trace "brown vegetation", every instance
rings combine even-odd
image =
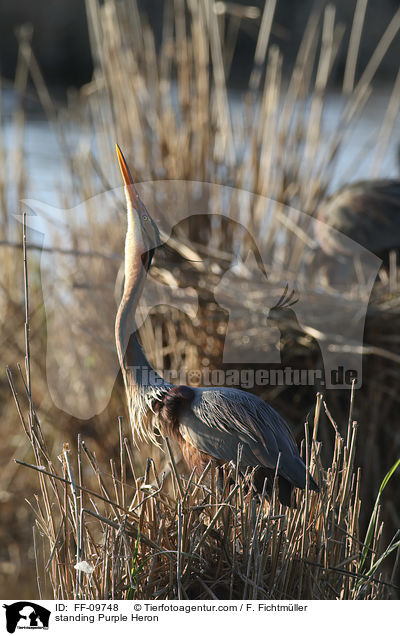
[[[29,282],[29,340],[23,326],[27,322],[24,286],[21,225],[9,223],[17,202],[23,198],[27,175],[23,155],[24,114],[23,99],[30,76],[46,114],[58,136],[70,181],[60,185],[60,201],[65,209],[85,201],[79,226],[61,227],[51,249],[61,255],[62,279],[72,281],[70,300],[62,299],[70,322],[81,329],[76,338],[59,327],[60,351],[68,350],[89,365],[103,369],[105,356],[110,356],[115,306],[111,300],[121,261],[125,226],[117,198],[104,215],[91,207],[90,197],[119,184],[113,143],[123,144],[138,181],[177,179],[234,186],[313,214],[325,193],[340,153],[346,151],[346,133],[358,118],[371,93],[374,75],[399,26],[396,15],[363,73],[356,74],[357,48],[353,37],[346,65],[343,115],[334,134],[325,134],[323,110],[329,79],[343,32],[332,6],[311,15],[288,87],[281,84],[281,52],[267,45],[274,3],[267,1],[248,90],[231,113],[226,84],[235,43],[228,16],[218,18],[195,1],[166,3],[162,49],[157,53],[152,32],[134,11],[135,3],[88,0],[91,43],[95,61],[94,79],[62,109],[54,106],[31,51],[28,31],[21,31],[16,90],[21,102],[15,114],[17,139],[12,156],[17,169],[10,184],[6,168],[10,158],[1,140],[1,284],[2,362],[11,366],[11,383],[18,395],[20,429],[5,376],[0,381],[3,433],[1,499],[2,586],[17,581],[13,596],[32,596],[35,577],[43,597],[146,598],[386,598],[393,593],[392,566],[382,574],[382,558],[398,526],[398,488],[385,487],[382,509],[372,523],[372,535],[365,545],[367,526],[382,478],[400,455],[398,409],[399,355],[398,327],[400,303],[397,262],[392,257],[390,271],[382,270],[375,287],[366,328],[364,382],[349,413],[349,395],[333,392],[325,397],[333,417],[305,386],[289,393],[280,387],[259,393],[296,425],[299,438],[311,404],[315,414],[302,452],[323,486],[321,496],[299,494],[298,508],[290,511],[254,498],[232,467],[225,473],[223,490],[218,489],[213,465],[206,475],[181,476],[180,460],[148,448],[132,449],[121,419],[125,402],[119,381],[104,412],[83,421],[56,408],[49,392],[45,354],[48,327],[57,324],[58,316],[45,315],[37,250],[28,238]],[[258,210],[249,206],[246,219],[238,216],[238,203],[232,202],[232,224],[201,222],[201,217],[176,229],[170,241],[173,252],[161,251],[155,261],[154,277],[179,289],[199,285],[200,308],[194,320],[178,309],[154,308],[139,333],[154,367],[200,369],[205,357],[211,368],[220,368],[225,322],[212,292],[220,275],[235,263],[237,241],[244,223],[255,241],[271,251],[265,266],[273,282],[278,259],[277,290],[283,275],[290,283],[302,256],[303,237],[287,233],[282,254],[275,247],[277,227],[264,228]],[[377,144],[374,167],[377,172],[392,128],[400,91],[397,81]],[[314,368],[313,340],[302,336],[289,338],[290,354],[305,368]],[[71,370],[66,379],[73,400],[90,403],[90,391]],[[90,131],[91,149],[70,140],[70,126]],[[13,457],[43,469],[35,483],[33,469],[14,464]],[[84,560],[95,570],[89,575],[73,567]],[[94,289],[85,310],[85,325],[76,317]],[[74,295],[82,281],[82,272],[88,295]],[[357,451],[355,418],[360,426]],[[25,358],[25,369],[16,369]]]

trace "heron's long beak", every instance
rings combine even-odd
[[[124,156],[118,144],[116,144],[116,151],[121,172],[127,191],[131,200],[132,204],[136,207],[139,197],[131,173]]]
[[[131,185],[133,185],[133,179],[131,175],[130,171],[124,156],[118,144],[116,144],[116,150],[120,168],[124,181],[124,182],[126,186]]]

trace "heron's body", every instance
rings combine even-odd
[[[118,353],[126,390],[133,434],[140,439],[158,443],[158,432],[163,437],[169,436],[178,443],[189,466],[201,470],[211,458],[223,463],[237,460],[239,444],[241,448],[241,468],[261,466],[261,476],[271,479],[278,466],[279,496],[283,504],[289,505],[292,487],[305,488],[307,472],[304,463],[301,459],[287,423],[273,408],[256,396],[238,389],[217,387],[196,388],[180,385],[176,386],[167,382],[155,372],[148,361],[135,333],[135,312],[155,248],[159,245],[158,231],[139,197],[122,154],[118,148],[118,154],[125,185],[128,208],[128,228],[125,246],[125,281],[123,294],[116,318],[116,337]],[[318,486],[309,474],[309,488],[318,492]]]
[[[297,487],[304,488],[306,476],[304,464],[301,459],[286,422],[274,409],[258,397],[238,389],[218,387],[194,388],[183,386],[174,386],[164,394],[156,407],[161,428],[175,437],[184,449],[184,456],[193,468],[193,459],[204,464],[212,457],[223,462],[236,461],[238,444],[242,445],[242,467],[250,467],[263,466],[274,471],[280,454],[279,474]],[[200,455],[196,454],[192,449],[200,451]]]

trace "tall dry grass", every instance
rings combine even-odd
[[[357,3],[343,83],[343,110],[335,132],[327,134],[323,114],[337,53],[343,42],[345,26],[336,22],[333,4],[310,16],[290,79],[282,78],[282,56],[277,45],[268,45],[276,2],[267,1],[259,26],[253,70],[248,87],[232,104],[228,86],[235,43],[235,23],[230,13],[219,14],[214,2],[163,2],[163,37],[158,49],[150,26],[140,16],[135,2],[87,0],[90,36],[95,66],[93,81],[63,107],[56,106],[44,82],[30,45],[30,30],[21,30],[16,88],[20,105],[15,114],[16,144],[11,152],[0,138],[0,160],[4,168],[11,158],[18,178],[1,170],[0,194],[2,203],[1,284],[4,363],[12,366],[12,383],[21,400],[20,418],[30,444],[17,431],[5,376],[1,383],[3,420],[9,445],[3,449],[5,463],[15,456],[52,474],[39,474],[40,491],[36,498],[30,470],[13,464],[2,477],[3,509],[8,528],[3,534],[3,580],[32,578],[33,567],[22,546],[30,545],[33,518],[37,580],[43,597],[106,596],[212,597],[337,598],[386,598],[391,592],[393,560],[382,581],[380,558],[400,524],[397,510],[398,494],[391,481],[384,492],[383,514],[390,529],[384,536],[381,524],[374,521],[372,539],[363,544],[369,519],[382,477],[399,456],[398,429],[398,275],[382,271],[366,331],[366,361],[363,395],[357,395],[352,418],[348,414],[349,395],[327,395],[332,419],[318,401],[309,460],[324,485],[321,497],[300,496],[298,510],[282,511],[274,499],[271,507],[255,499],[232,471],[232,486],[226,473],[224,491],[219,491],[213,478],[196,476],[188,483],[177,456],[178,473],[157,453],[155,466],[145,462],[152,449],[131,449],[117,423],[125,402],[118,382],[106,410],[84,422],[55,408],[48,390],[45,357],[46,329],[38,255],[29,239],[27,246],[30,269],[30,392],[26,368],[19,373],[15,365],[24,359],[26,346],[21,225],[9,221],[29,182],[24,161],[24,100],[28,79],[33,82],[38,98],[57,135],[64,160],[65,178],[60,187],[60,206],[66,209],[120,183],[114,156],[115,140],[123,146],[138,181],[175,179],[222,184],[249,191],[313,214],[328,187],[341,153],[346,152],[346,139],[374,90],[374,76],[400,25],[397,11],[364,70],[357,69],[361,3]],[[241,233],[244,224],[255,241],[270,252],[265,267],[290,281],[302,256],[303,242],[288,232],[285,244],[276,249],[277,226],[263,227],[262,209],[251,205],[242,216],[236,200],[232,206],[231,223],[196,220],[177,229],[170,241],[174,253],[160,254],[153,270],[157,279],[179,287],[195,286],[201,294],[199,312],[195,320],[174,309],[154,310],[141,329],[141,338],[149,357],[158,368],[200,368],[205,354],[211,367],[220,368],[225,324],[213,296],[217,271],[227,271],[247,247]],[[124,226],[121,215],[99,216],[86,202],[80,226],[63,227],[54,240],[50,254],[68,250],[61,275],[67,281],[77,271],[85,272],[90,285],[110,299],[121,264]],[[282,388],[260,392],[295,424],[302,438],[304,417],[316,397],[303,389],[289,395]],[[393,125],[400,88],[396,80],[377,144],[373,169],[378,172]],[[100,317],[111,334],[115,305],[107,301],[102,317],[93,308],[86,313],[91,335],[98,333]],[[96,366],[108,352],[109,341],[90,336],[86,344]],[[313,367],[313,343],[299,344],[303,368]],[[360,435],[357,455],[351,419],[355,417],[369,433]],[[63,308],[73,320],[79,315],[81,303],[75,299]],[[60,332],[60,349],[74,351],[74,340]],[[87,561],[94,569],[90,576],[73,568],[77,561]],[[21,503],[22,495],[33,503],[34,515]],[[89,389],[76,393],[76,400],[86,401]],[[169,475],[160,488],[163,466]],[[322,450],[318,443],[317,430],[325,441]],[[77,141],[76,128],[87,133]],[[21,585],[19,592],[33,595]],[[35,409],[29,394],[41,408]]]
[[[392,597],[400,588],[396,586],[397,558],[388,581],[382,574],[382,564],[389,555],[400,550],[399,530],[388,546],[383,546],[383,525],[380,515],[380,497],[400,462],[393,466],[382,483],[365,537],[360,530],[360,470],[355,467],[357,424],[352,418],[353,393],[351,397],[347,434],[344,440],[324,404],[335,433],[335,443],[329,468],[322,467],[318,434],[322,395],[317,398],[310,439],[309,422],[305,422],[305,439],[302,449],[306,465],[322,487],[319,496],[309,490],[297,491],[296,508],[283,507],[278,501],[274,480],[271,498],[266,500],[266,482],[261,494],[254,494],[250,473],[243,477],[233,463],[224,466],[222,475],[211,461],[200,475],[194,469],[188,478],[181,474],[168,439],[164,441],[169,459],[167,470],[160,473],[154,460],[148,459],[144,475],[138,474],[135,453],[124,433],[123,420],[119,418],[119,458],[110,458],[109,466],[101,465],[79,433],[75,450],[65,443],[57,461],[48,448],[34,403],[31,384],[28,262],[24,230],[25,336],[25,408],[17,394],[11,372],[7,372],[20,421],[32,448],[34,460],[31,464],[17,460],[18,464],[38,473],[40,492],[30,504],[35,514],[34,541],[37,586],[40,598],[141,599],[379,599]],[[240,444],[236,466],[240,464]]]

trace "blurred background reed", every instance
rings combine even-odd
[[[180,1],[149,4],[145,11],[134,1],[86,0],[88,52],[80,59],[82,87],[52,89],[50,71],[44,76],[36,55],[38,34],[27,23],[17,28],[15,80],[3,80],[0,152],[2,368],[9,366],[29,437],[20,423],[5,372],[0,376],[2,443],[0,580],[3,597],[38,597],[36,567],[44,595],[149,595],[160,589],[160,599],[182,594],[202,598],[265,594],[325,598],[386,597],[394,591],[371,580],[365,588],[366,554],[354,544],[365,536],[381,481],[400,455],[398,393],[400,352],[398,334],[400,300],[396,250],[380,270],[371,297],[365,326],[363,379],[350,410],[350,390],[323,390],[326,410],[319,399],[312,458],[328,488],[318,503],[312,502],[312,521],[321,549],[318,555],[306,552],[311,546],[303,525],[310,511],[308,498],[287,518],[263,513],[241,493],[242,530],[220,513],[213,540],[231,542],[251,525],[264,547],[242,543],[240,584],[227,576],[229,560],[221,562],[219,584],[189,567],[190,586],[176,571],[176,562],[150,560],[136,528],[158,545],[175,550],[179,529],[185,528],[184,552],[195,520],[185,506],[196,510],[209,485],[193,486],[177,509],[174,490],[179,484],[167,456],[148,447],[121,452],[130,430],[125,416],[120,431],[117,418],[126,415],[122,385],[116,374],[112,327],[120,291],[125,221],[114,144],[120,142],[138,181],[143,183],[146,204],[162,216],[167,184],[183,180],[205,195],[208,211],[219,209],[204,182],[255,193],[250,203],[232,195],[228,218],[198,216],[175,226],[168,249],[157,253],[152,274],[155,283],[170,288],[174,302],[152,307],[139,332],[152,364],[161,369],[224,369],[222,357],[228,318],[214,291],[226,271],[233,277],[225,306],[232,306],[245,270],[236,264],[247,255],[253,240],[261,252],[270,283],[279,298],[283,279],[298,287],[312,307],[322,293],[335,299],[335,290],[321,272],[312,282],[300,266],[304,257],[304,235],[279,234],[276,223],[265,227],[257,196],[273,199],[278,214],[282,204],[314,216],[325,197],[348,179],[397,175],[396,159],[400,81],[389,61],[399,47],[400,10],[381,11],[382,28],[374,20],[375,3],[358,0],[346,16],[341,5],[317,3],[296,26],[292,3],[271,0],[264,4]],[[61,491],[52,477],[38,481],[30,469],[14,463],[13,458],[41,465],[70,479],[65,442],[74,450],[72,471],[83,471],[85,484],[123,507],[140,503],[144,491],[155,495],[137,519],[134,515],[129,547],[117,546],[125,567],[110,570],[107,558],[117,544],[121,519],[114,505],[94,512],[118,525],[111,531],[101,518],[91,536],[91,523],[85,527],[86,561],[101,563],[103,577],[73,579],[74,552],[81,526],[72,520],[76,495]],[[276,387],[252,388],[289,419],[301,441],[306,417],[315,418],[316,387]],[[281,358],[296,368],[316,369],[320,352],[312,330],[281,324]],[[374,522],[373,547],[380,556],[400,526],[398,477],[394,475],[382,494],[380,516]],[[21,199],[41,201],[30,206],[40,219],[28,233],[30,353],[27,365],[25,330],[26,321],[22,248]],[[344,551],[328,552],[325,523],[318,520],[330,511],[343,531],[339,540]],[[242,316],[252,315],[256,334],[262,341],[266,316],[249,293],[241,305]],[[354,575],[322,580],[303,570],[308,559],[324,567],[347,568]],[[158,473],[167,470],[168,484],[158,503],[147,457],[155,458]],[[23,383],[29,365],[34,405],[46,443],[41,440]],[[82,439],[97,457],[82,469]],[[297,565],[283,576],[278,566],[289,553]],[[395,549],[383,577],[395,584]],[[222,511],[225,498],[215,489],[209,504]],[[216,547],[206,542],[204,561],[212,564]],[[358,420],[357,444],[352,438],[351,420]],[[197,299],[198,308],[186,307],[190,294]],[[163,517],[168,530],[154,535]],[[111,480],[112,497],[99,478]],[[114,465],[122,457],[118,480]],[[208,516],[197,527],[207,528]],[[162,184],[146,190],[146,183]]]

